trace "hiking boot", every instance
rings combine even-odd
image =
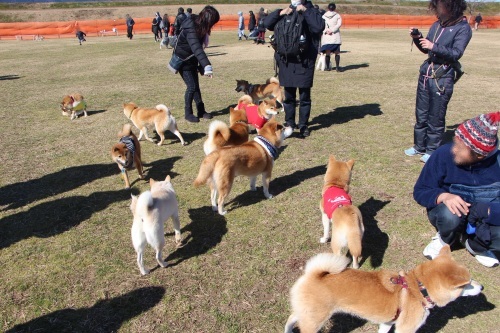
[[[409,148],[405,150],[404,149],[404,153],[408,156],[422,155],[425,153],[417,151],[414,147],[410,147],[412,148]]]
[[[199,122],[199,118],[193,115],[193,114],[189,114],[185,116],[185,119],[189,122],[195,123]]]
[[[427,258],[431,260],[435,258],[439,255],[440,250],[442,249],[445,244],[442,240],[440,236],[439,231],[432,239],[432,241],[425,247],[423,251],[423,255]]]
[[[468,240],[465,241],[465,246],[468,252],[472,254],[478,262],[484,266],[489,267],[494,267],[499,265],[499,261],[496,257],[492,252],[488,250],[483,252],[477,253],[471,248],[468,242]]]

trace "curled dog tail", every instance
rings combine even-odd
[[[214,171],[215,165],[219,157],[219,151],[216,150],[211,153],[205,157],[205,158],[200,166],[199,172],[197,177],[192,184],[196,187],[198,187],[206,183],[208,180],[212,175]]]
[[[135,216],[137,216],[141,218],[144,218],[148,216],[153,207],[153,198],[151,192],[152,191],[145,191],[138,198],[135,210]]]
[[[350,259],[345,256],[337,255],[330,253],[321,253],[309,259],[306,265],[305,270],[305,275],[311,275],[317,278],[320,278],[325,275],[330,274],[337,274],[345,270],[350,263]]]
[[[162,111],[168,114],[167,115],[167,116],[171,116],[171,112],[169,108],[165,105],[164,104],[160,104],[155,107],[158,111]]]
[[[271,83],[275,83],[279,85],[279,81],[276,77],[272,77],[266,81],[267,84]]]
[[[204,144],[204,151],[206,155],[210,154],[213,151],[226,144],[230,137],[230,130],[227,124],[219,120],[215,120],[210,123],[208,133],[208,137]]]
[[[122,130],[118,133],[118,137],[120,137],[120,138],[124,136],[130,136],[132,132],[132,129],[131,124],[127,124],[129,123],[125,124],[124,123]]]

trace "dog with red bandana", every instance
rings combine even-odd
[[[357,207],[353,205],[349,194],[349,187],[354,160],[350,160],[346,162],[337,161],[334,155],[330,155],[326,173],[324,179],[324,183],[322,191],[322,198],[320,205],[324,230],[324,234],[320,241],[322,243],[326,243],[330,238],[330,224],[332,224],[331,246],[334,254],[340,255],[343,248],[347,247],[353,258],[352,264],[355,269],[359,268],[359,260],[361,259],[362,245],[362,239],[364,232],[364,227],[361,213]]]

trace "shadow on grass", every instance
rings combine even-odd
[[[46,175],[40,178],[36,179],[4,186],[0,190],[0,206],[6,206],[2,210],[18,208],[30,203],[36,201],[69,191],[91,182],[97,179],[107,177],[114,174],[119,175],[119,171],[116,164],[92,164],[66,168],[51,174]]]
[[[110,299],[100,300],[92,306],[88,308],[71,309],[69,308],[56,311],[35,319],[23,324],[18,325],[7,331],[8,333],[35,332],[97,332],[106,333],[117,332],[124,323],[156,306],[164,296],[166,288],[154,286],[155,287],[145,287],[137,289],[123,295]]]
[[[120,190],[118,191],[107,191],[94,193],[88,196],[74,196],[43,203],[36,206],[26,211],[14,214],[0,219],[0,249],[5,248],[22,240],[32,237],[47,238],[65,232],[91,217],[95,213],[103,210],[113,203],[130,199],[130,191],[126,190]]]
[[[455,130],[457,129],[460,124],[454,124],[456,125],[448,126],[447,127],[443,135],[442,144],[443,145],[445,144],[453,141],[453,138],[455,134]]]
[[[224,217],[212,211],[210,207],[203,207],[188,210],[190,219],[190,223],[183,227],[181,231],[183,236],[189,234],[183,240],[184,246],[175,250],[166,259],[170,266],[174,266],[179,264],[183,261],[198,256],[207,252],[221,242],[222,238],[227,232],[227,223]],[[168,233],[165,237],[173,239],[173,233]]]
[[[330,320],[333,324],[332,328],[327,333],[345,333],[350,332],[366,324],[368,322],[365,320],[357,317],[342,313],[337,313],[332,316]]]
[[[144,167],[148,167],[147,169],[145,168],[145,178],[149,180],[151,178],[157,181],[161,181],[165,179],[167,175],[170,175],[171,179],[173,179],[179,174],[172,171],[173,167],[176,162],[183,157],[177,156],[174,157],[167,158],[165,159],[159,160],[149,163],[143,163]]]
[[[208,56],[212,56],[210,57],[219,56],[225,55],[228,53],[224,52],[209,52],[205,54]]]
[[[358,206],[363,216],[363,222],[365,229],[362,242],[362,256],[363,258],[360,263],[361,266],[369,257],[371,265],[374,269],[382,265],[384,255],[389,243],[389,238],[387,234],[381,231],[377,224],[377,220],[375,218],[378,212],[391,201],[380,201],[372,197],[362,204]]]
[[[382,115],[383,114],[380,108],[380,104],[376,103],[370,103],[372,104],[367,104],[356,106],[338,107],[328,113],[322,114],[312,119],[309,126],[311,130],[316,130],[329,127],[335,124],[342,124],[350,121],[356,119],[361,119],[369,115],[374,116]]]
[[[207,134],[203,133],[186,133],[179,129],[179,130],[187,146],[194,141],[204,137]],[[165,139],[162,146],[177,145],[181,145],[179,138],[168,130],[164,133],[165,135]],[[160,141],[160,137],[156,131],[153,131],[153,135],[149,135],[154,141],[155,146]],[[153,144],[146,140],[140,142],[143,142],[147,144]]]
[[[210,113],[214,116],[227,115],[229,115],[229,111],[232,106],[233,108],[237,106],[237,104],[232,104],[225,108],[219,110],[213,111]]]
[[[441,331],[446,325],[450,319],[464,318],[479,312],[490,311],[496,308],[496,306],[488,301],[484,294],[471,297],[460,297],[456,300],[442,308],[437,308],[432,309],[426,322],[418,331],[418,333],[436,333]],[[481,328],[481,325],[477,326]]]
[[[361,68],[365,68],[369,67],[369,64],[367,63],[362,63],[360,64],[355,64],[344,66],[340,66],[340,67],[343,72],[351,70],[355,70]]]
[[[102,109],[100,110],[87,110],[87,112],[89,116],[94,115],[108,111],[106,109]]]
[[[1,75],[0,77],[0,81],[3,80],[13,80],[21,78],[22,77],[16,74],[12,74],[14,75]]]

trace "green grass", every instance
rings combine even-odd
[[[228,214],[222,217],[211,212],[208,188],[195,189],[192,185],[203,157],[202,146],[209,122],[188,123],[182,118],[184,86],[180,77],[172,74],[165,68],[172,51],[160,50],[149,35],[137,35],[133,42],[121,37],[90,38],[80,47],[75,39],[33,41],[2,41],[0,71],[2,92],[0,118],[3,125],[0,157],[0,261],[2,268],[0,290],[0,331],[23,330],[54,332],[280,332],[289,314],[288,292],[308,257],[330,249],[318,242],[323,230],[318,206],[323,177],[329,153],[341,159],[356,159],[352,183],[353,202],[362,210],[366,229],[362,270],[381,269],[408,270],[424,260],[421,252],[434,233],[421,207],[412,200],[412,187],[423,165],[417,159],[404,156],[403,150],[412,144],[415,95],[418,67],[425,58],[414,46],[412,53],[407,30],[343,30],[341,65],[346,69],[343,73],[317,72],[312,93],[311,138],[290,137],[275,164],[270,191],[276,197],[266,201],[259,183],[258,192],[249,192],[247,179],[237,178],[227,204]],[[131,195],[148,189],[148,182],[139,180],[136,171],[130,173],[134,189],[126,190],[108,153],[126,119],[120,107],[130,100],[143,107],[163,103],[173,108],[181,132],[190,145],[183,147],[171,133],[162,148],[146,141],[141,142],[147,178],[162,179],[170,174],[178,197],[184,248],[175,249],[171,222],[167,223],[167,245],[163,255],[172,266],[153,270],[149,276],[140,277],[130,239],[132,217],[128,207]],[[207,107],[219,120],[228,121],[228,106],[235,104],[240,95],[234,91],[236,79],[246,79],[253,83],[263,82],[274,74],[271,48],[236,41],[235,32],[214,32],[208,53],[214,67],[214,79],[200,78],[202,94]],[[456,125],[481,113],[498,110],[499,42],[494,29],[476,31],[461,62],[467,74],[458,83],[448,109],[446,139],[450,139]],[[498,332],[500,294],[498,269],[485,269],[461,248],[452,255],[470,269],[472,276],[486,286],[482,296],[460,299],[443,309],[435,309],[420,332]],[[81,92],[89,103],[89,117],[72,121],[61,115],[58,105],[64,93]],[[376,326],[349,316],[334,316],[336,324],[328,324],[325,332],[376,332]],[[156,267],[153,250],[148,248],[144,262],[148,268]]]

